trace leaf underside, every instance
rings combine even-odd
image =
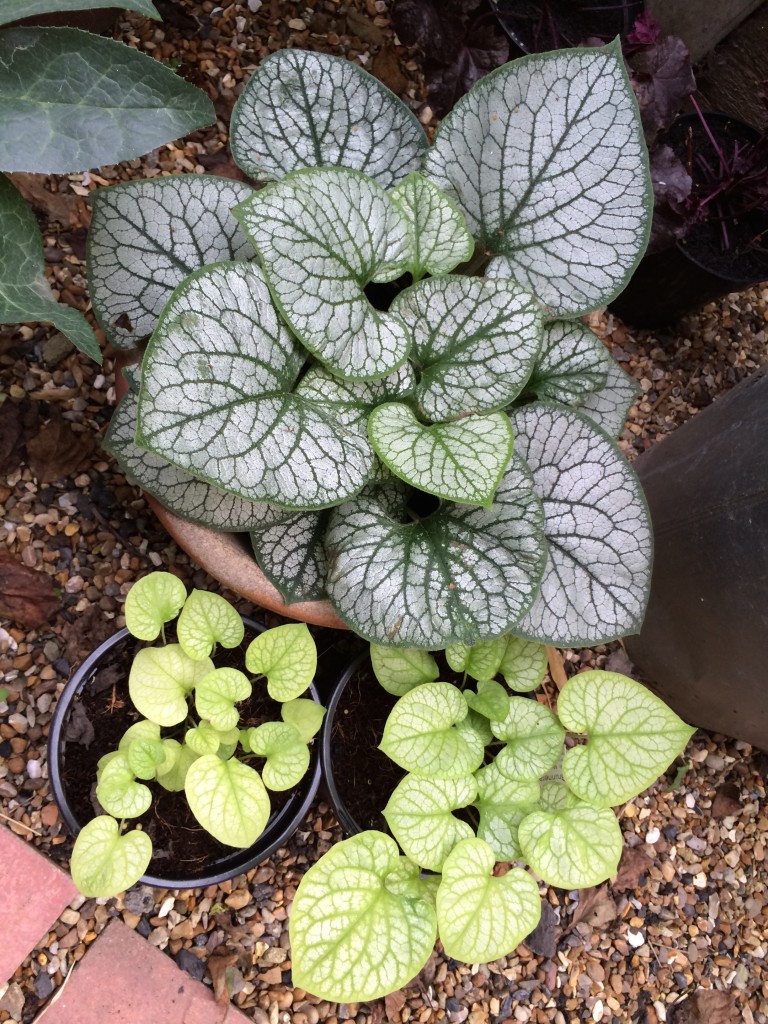
[[[6,0],[6,8],[0,12],[0,26],[20,20],[50,13],[56,13],[114,8],[114,0]],[[160,15],[151,0],[121,0],[121,5],[124,9],[134,11],[156,20],[160,20]]]

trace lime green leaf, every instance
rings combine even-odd
[[[469,708],[467,716],[456,724],[455,728],[460,734],[470,736],[472,743],[479,742],[484,748],[493,740],[493,736],[490,725],[490,721],[483,715]]]
[[[467,716],[468,708],[461,691],[451,684],[438,682],[424,684],[409,691],[394,705],[385,725],[380,748],[388,757],[407,771],[436,778],[455,778],[474,772],[482,762],[485,748],[473,733],[460,733],[454,726]]]
[[[186,656],[179,644],[170,644],[161,648],[146,648],[138,652],[131,666],[129,677],[129,694],[134,705],[140,714],[162,726],[170,726],[183,722],[188,712],[187,695],[214,667],[210,659],[194,661]]]
[[[437,680],[440,673],[436,662],[432,655],[425,651],[416,649],[386,647],[375,644],[370,644],[370,654],[373,671],[378,681],[386,691],[396,696],[402,696],[410,690],[424,683]]]
[[[73,849],[70,866],[73,881],[83,895],[89,897],[111,897],[129,888],[139,880],[146,870],[152,857],[152,843],[148,835],[136,828],[121,836],[117,821],[110,816],[100,815],[89,822],[79,832]]]
[[[616,873],[623,845],[621,829],[614,813],[610,808],[597,808],[582,803],[556,812],[534,811],[522,820],[518,830],[518,840],[525,859],[535,873],[547,883],[567,890],[598,885]]]
[[[407,269],[416,281],[428,274],[435,275],[448,273],[461,263],[470,260],[474,251],[474,239],[468,230],[464,216],[453,202],[431,182],[416,172],[412,172],[390,192],[391,199],[400,210],[407,224],[410,252],[410,260]]]
[[[540,788],[539,809],[546,811],[555,812],[569,809],[582,803],[568,787],[565,782],[562,771],[562,759],[557,765],[540,777]]]
[[[462,672],[476,680],[487,680],[492,679],[498,674],[507,644],[507,638],[503,636],[492,640],[479,642],[471,647],[461,643],[451,645],[445,649],[445,655],[449,665],[455,672]]]
[[[476,692],[469,690],[463,690],[468,706],[489,720],[500,720],[505,718],[508,708],[508,694],[502,685],[491,679],[480,679],[478,683]]]
[[[124,609],[127,629],[137,638],[148,641],[156,639],[165,623],[176,617],[187,598],[186,588],[179,578],[168,572],[152,572],[134,583],[128,593]]]
[[[184,788],[187,771],[192,763],[200,756],[185,743],[183,744],[172,738],[167,738],[163,740],[166,751],[166,760],[162,766],[163,770],[158,772],[157,781],[162,787],[171,792],[181,792]]]
[[[235,727],[239,719],[238,709],[234,706],[235,702],[247,700],[251,695],[251,683],[243,673],[233,668],[221,668],[208,673],[195,686],[195,707],[200,717],[209,720],[215,729],[224,732]]]
[[[185,791],[191,810],[198,822],[220,842],[233,847],[250,847],[264,830],[270,815],[270,799],[257,772],[236,759],[223,761],[214,754],[208,754],[197,758],[186,773]]]
[[[472,802],[477,794],[476,782],[472,774],[450,779],[439,779],[409,774],[398,783],[382,813],[399,845],[410,860],[427,870],[440,871],[447,855],[460,840],[475,836],[471,826],[455,817],[451,812]]]
[[[418,896],[417,867],[406,872],[395,841],[380,832],[364,832],[332,847],[303,877],[294,899],[290,919],[293,984],[324,1000],[343,1002],[370,1001],[402,988],[421,970],[432,952],[437,934],[435,910],[425,889]]]
[[[520,822],[533,810],[537,808],[539,797],[539,782],[535,780],[513,781],[503,774],[494,762],[476,772],[475,776],[478,790],[476,805],[479,812],[479,823],[476,835],[492,847],[497,860],[521,860],[521,851],[517,837]]]
[[[97,785],[100,780],[105,765],[109,763],[113,759],[123,753],[119,750],[109,752],[101,757],[97,763],[96,776]]]
[[[122,751],[126,750],[135,739],[160,739],[160,726],[156,723],[150,721],[145,718],[134,723],[126,730],[121,739],[118,746],[118,750]]]
[[[193,589],[182,609],[177,628],[178,641],[187,655],[196,661],[209,656],[217,643],[226,648],[234,648],[242,642],[244,635],[244,625],[241,617],[228,601],[214,593]]]
[[[508,687],[517,692],[527,692],[535,689],[541,684],[548,666],[546,649],[545,645],[530,641],[514,636],[505,636],[506,646],[499,669]]]
[[[312,700],[304,698],[296,698],[282,704],[281,711],[281,716],[286,723],[292,725],[300,735],[304,743],[309,743],[320,729],[326,710],[323,706]]]
[[[458,844],[447,858],[443,867],[442,880],[437,893],[438,930],[446,955],[454,959],[471,963],[486,963],[508,955],[538,924],[541,911],[541,901],[538,886],[530,874],[519,868],[513,868],[500,878],[491,875],[495,862],[495,856],[490,846],[480,839],[468,838]]]
[[[253,640],[246,651],[246,667],[253,674],[266,676],[269,695],[275,700],[286,702],[296,698],[308,688],[314,677],[317,666],[317,653],[315,644],[306,623],[279,626],[265,631]]]
[[[130,742],[125,750],[130,768],[136,777],[145,780],[154,779],[159,768],[166,762],[166,752],[161,738],[138,737]]]
[[[219,732],[210,722],[202,721],[199,725],[188,730],[185,734],[184,742],[186,746],[196,754],[200,756],[204,755],[217,754],[221,743],[221,737]]]
[[[558,714],[563,725],[571,731],[587,734],[588,743],[567,750],[563,764],[563,773],[568,786],[581,800],[599,807],[613,806],[631,799],[652,784],[685,748],[695,729],[688,726],[656,696],[636,681],[616,673],[593,670],[572,677],[563,688],[558,699]]]
[[[118,752],[116,756],[102,766],[96,790],[96,798],[105,811],[117,818],[125,818],[140,817],[150,807],[152,796],[148,786],[136,782],[126,752]]]
[[[522,697],[509,697],[507,716],[501,721],[491,721],[493,735],[507,744],[497,755],[495,762],[502,773],[514,780],[520,780],[537,778],[557,763],[562,751],[565,733],[554,714],[535,700]]]
[[[274,791],[282,791],[295,787],[305,775],[310,763],[310,754],[306,743],[295,727],[285,722],[267,722],[249,731],[248,741],[252,753],[268,758],[262,770],[262,779],[267,788]]]

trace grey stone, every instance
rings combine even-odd
[[[62,334],[58,332],[50,336],[42,343],[41,350],[42,359],[48,368],[54,368],[67,356],[75,350],[74,346],[71,341]]]

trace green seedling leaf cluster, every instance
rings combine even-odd
[[[127,628],[140,640],[155,640],[174,619],[178,642],[140,648],[131,664],[128,685],[130,698],[139,717],[124,733],[116,750],[101,757],[97,769],[96,798],[104,813],[89,822],[77,836],[71,860],[73,879],[86,896],[108,897],[131,886],[144,874],[153,855],[152,843],[140,823],[159,788],[184,793],[198,823],[222,844],[235,847],[252,847],[267,826],[271,811],[269,792],[297,787],[310,765],[310,745],[321,725],[325,711],[316,701],[302,697],[314,678],[316,662],[315,644],[306,626],[282,626],[260,633],[245,651],[244,666],[251,676],[235,668],[214,666],[218,647],[235,648],[243,644],[244,621],[221,596],[194,589],[188,597],[184,585],[172,574],[157,571],[139,580],[129,591],[125,609]],[[241,722],[240,705],[250,697],[254,686],[263,686],[274,700],[282,701],[281,721]],[[133,820],[137,826],[124,833],[125,822]]]

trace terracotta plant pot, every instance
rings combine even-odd
[[[83,811],[83,802],[89,802],[89,795],[67,785],[67,748],[78,745],[67,737],[70,726],[78,726],[73,716],[82,695],[95,690],[100,674],[107,673],[108,691],[117,709],[121,702],[133,712],[128,696],[128,668],[134,647],[139,643],[123,628],[99,646],[82,664],[70,679],[60,697],[53,716],[48,744],[51,787],[63,819],[73,836],[97,813],[93,807]],[[193,831],[203,834],[203,842],[210,841],[212,852],[204,862],[194,860],[193,865],[180,869],[170,865],[160,873],[152,869],[139,880],[144,884],[173,889],[200,887],[218,883],[255,867],[279,848],[286,845],[302,822],[317,792],[320,781],[320,767],[316,743],[311,746],[311,764],[303,780],[273,813],[264,832],[251,847],[240,849],[222,846],[197,827]],[[87,750],[91,761],[114,748],[98,730]],[[246,636],[261,633],[265,627],[245,617]],[[311,688],[312,698],[318,700],[314,684]],[[151,808],[143,818],[150,820]],[[95,784],[95,769],[91,778]],[[188,830],[188,825],[176,826]]]

